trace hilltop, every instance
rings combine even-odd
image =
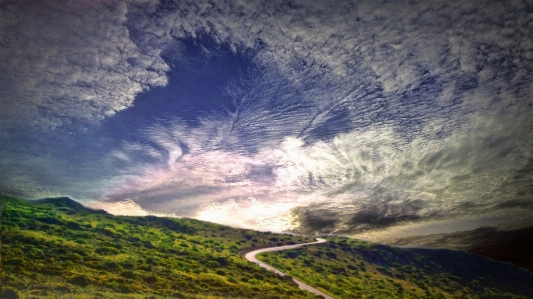
[[[315,238],[233,228],[193,219],[183,218],[113,216],[103,211],[89,209],[68,198],[52,198],[29,202],[3,196],[2,227],[3,286],[5,290],[17,293],[20,298],[268,298],[316,298],[311,294],[299,289],[289,277],[280,277],[245,260],[241,252],[254,248],[310,242]],[[262,258],[287,273],[338,298],[533,298],[533,274],[506,264],[492,261],[460,251],[442,250],[402,249],[350,239],[335,237],[328,239],[328,243],[290,251],[265,254]]]

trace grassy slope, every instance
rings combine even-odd
[[[257,257],[285,272],[338,298],[496,298],[533,298],[533,274],[504,263],[496,262],[461,251],[421,249],[403,249],[343,238],[329,238],[329,243],[288,251],[262,254]]]
[[[92,211],[66,198],[44,200],[32,204],[9,198],[3,198],[2,229],[3,249],[1,253],[3,260],[2,284],[18,291],[23,298],[315,298],[311,294],[300,290],[291,282],[244,260],[238,253],[247,248],[279,245],[313,241],[307,238],[237,229],[196,220],[149,217],[122,217],[112,216],[102,211]],[[262,255],[263,259],[290,274],[339,298],[466,298],[533,298],[533,275],[529,272],[457,251],[440,250],[401,249],[344,238],[330,238],[328,244],[310,246],[301,249]]]
[[[29,203],[4,197],[2,219],[2,253],[3,264],[2,286],[16,290],[24,298],[257,298],[314,298],[311,294],[298,289],[293,283],[244,260],[238,253],[242,249],[253,247],[311,241],[307,238],[237,229],[196,220],[149,217],[123,217],[113,216],[101,211],[92,211],[67,198],[42,200],[37,203]]]

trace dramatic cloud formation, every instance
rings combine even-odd
[[[35,121],[47,127],[55,127],[64,124],[70,118],[90,122],[101,120],[131,106],[136,94],[152,86],[161,86],[167,83],[165,73],[168,67],[155,49],[153,53],[141,53],[129,37],[128,30],[125,25],[127,9],[127,3],[118,1],[25,1],[3,1],[0,19],[0,35],[2,39],[2,50],[0,54],[0,83],[2,90],[3,109],[0,118],[4,127],[9,129],[11,124],[26,124]]]
[[[3,191],[32,198],[52,194],[70,195],[106,208],[140,213],[152,211],[262,229],[350,234],[399,225],[456,219],[475,222],[496,212],[509,218],[533,210],[533,3],[526,1],[311,1],[106,1],[3,1],[0,10],[0,79],[2,142],[8,145],[0,151]]]

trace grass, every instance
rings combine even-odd
[[[257,258],[270,264],[284,272],[337,298],[492,298],[533,298],[533,274],[506,264],[492,261],[460,251],[419,249],[402,249],[345,238],[328,238],[328,243],[310,246],[288,251],[261,253]]]
[[[49,199],[31,203],[3,196],[2,227],[2,263],[3,267],[2,284],[14,290],[23,298],[251,298],[314,298],[310,294],[301,290],[293,283],[244,260],[238,253],[247,248],[312,241],[308,238],[240,229],[189,219],[113,216],[101,211],[92,211],[68,199]]]
[[[4,292],[16,294],[21,298],[137,298],[147,299],[168,298],[317,298],[313,294],[299,289],[289,277],[280,277],[242,258],[242,252],[256,248],[310,242],[315,238],[239,229],[186,218],[140,217],[113,216],[101,211],[90,210],[67,198],[47,199],[29,202],[2,196],[2,287]],[[459,251],[442,250],[402,249],[332,236],[326,243],[285,251],[260,254],[258,258],[336,298],[533,298],[533,274],[506,264],[495,262]]]

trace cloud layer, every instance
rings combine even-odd
[[[90,192],[80,195],[103,199],[106,205],[134,202],[144,209],[264,229],[295,229],[306,232],[351,233],[411,222],[477,215],[497,210],[531,209],[532,205],[533,3],[522,1],[333,1],[160,1],[138,0],[134,1],[6,2],[0,9],[0,40],[5,46],[0,52],[0,95],[6,109],[2,111],[3,140],[18,142],[2,152],[2,166],[15,173],[2,182],[4,189],[27,196],[50,192],[76,194],[77,187],[91,184]],[[74,135],[71,148],[79,150],[79,157],[56,148],[47,138],[66,130]],[[39,137],[12,133],[32,122],[47,133]],[[23,162],[18,149],[37,140],[47,149],[48,157],[36,150],[26,150]],[[76,180],[49,170],[55,166],[81,174]],[[47,180],[28,171],[34,165],[49,175]],[[80,122],[94,124],[72,131]]]
[[[136,94],[153,86],[161,86],[166,84],[166,72],[168,67],[159,55],[159,51],[148,53],[141,53],[136,45],[131,41],[126,25],[127,2],[119,1],[25,1],[4,1],[0,13],[0,35],[2,43],[0,54],[0,82],[3,107],[0,118],[3,129],[13,129],[14,125],[29,124],[33,122],[46,128],[54,128],[74,121],[97,122],[131,106]]]

